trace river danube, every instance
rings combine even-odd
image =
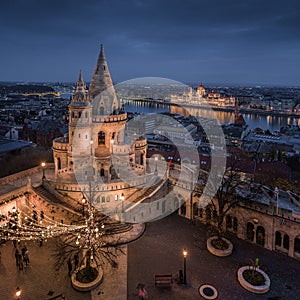
[[[298,116],[297,118],[285,116],[270,116],[250,114],[243,114],[244,119],[251,129],[254,129],[258,127],[265,130],[269,129],[271,131],[279,131],[281,127],[288,125],[296,125],[300,126],[300,119]],[[169,106],[161,105],[154,105],[144,104],[134,103],[125,103],[124,107],[126,112],[137,112],[143,114],[157,113],[170,112]],[[219,120],[223,124],[228,124],[233,122],[234,118],[234,114],[231,112],[227,112],[215,111],[215,114]]]

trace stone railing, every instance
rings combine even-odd
[[[104,123],[121,122],[125,122],[127,119],[127,114],[125,113],[123,114],[116,115],[104,116],[93,116],[92,120],[94,121],[92,122]]]
[[[37,166],[32,168],[13,174],[2,178],[0,178],[0,184],[4,184],[20,179],[31,175],[42,171],[42,167],[41,166]],[[47,163],[45,168],[48,169],[54,168],[54,164],[52,163]]]
[[[28,192],[28,187],[26,186],[24,186],[4,194],[0,196],[0,205],[6,202],[8,202]]]
[[[57,150],[67,150],[68,146],[68,138],[66,137],[60,137],[53,140],[53,148]]]

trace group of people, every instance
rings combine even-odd
[[[23,270],[24,266],[24,264],[26,268],[28,266],[30,262],[29,257],[29,253],[27,248],[25,244],[24,245],[21,249],[21,250],[17,247],[16,246],[15,253],[16,265],[19,270]]]

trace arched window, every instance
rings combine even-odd
[[[144,163],[144,156],[142,152],[140,155],[140,165],[143,165]]]
[[[287,250],[289,250],[289,236],[286,234],[284,234],[283,239],[283,248]]]
[[[100,171],[100,176],[103,177],[104,177],[104,171],[103,167]]]
[[[300,253],[300,237],[296,237],[294,241],[294,252],[298,253],[299,255]]]
[[[265,242],[265,230],[262,226],[258,226],[256,232],[256,243],[262,246],[264,246]]]
[[[251,241],[254,241],[254,225],[252,223],[248,222],[247,225],[247,227],[246,238]]]
[[[44,219],[44,212],[42,210],[40,213],[40,218],[43,219]]]
[[[275,236],[275,245],[280,247],[281,245],[282,240],[281,233],[278,231],[276,231]]]
[[[60,170],[61,168],[61,160],[59,156],[57,159],[57,169]]]
[[[101,131],[98,133],[98,145],[105,145],[105,132]]]

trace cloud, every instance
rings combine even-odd
[[[27,69],[22,73],[34,76],[30,71],[32,65],[36,63],[37,56],[43,63],[43,67],[51,69],[50,62],[54,60],[66,67],[60,76],[68,76],[67,71],[72,72],[86,62],[88,72],[93,70],[100,41],[104,42],[113,68],[117,74],[136,73],[141,73],[140,69],[159,70],[159,65],[164,64],[165,72],[179,76],[181,70],[176,71],[174,66],[188,63],[191,73],[196,74],[202,60],[202,73],[210,72],[209,67],[215,63],[224,66],[234,65],[234,68],[249,68],[263,56],[271,63],[279,59],[288,63],[292,58],[295,62],[300,44],[299,36],[300,20],[300,2],[296,0],[288,0],[284,2],[277,0],[249,0],[245,1],[235,0],[146,0],[87,0],[83,2],[78,0],[25,0],[14,0],[1,2],[0,19],[0,32],[4,47],[0,47],[0,63],[3,67],[0,71],[0,80],[5,80],[5,76],[18,77],[16,70],[4,70],[9,67],[8,61],[14,60]],[[52,72],[46,77],[58,76]],[[134,67],[135,62],[139,65]]]

